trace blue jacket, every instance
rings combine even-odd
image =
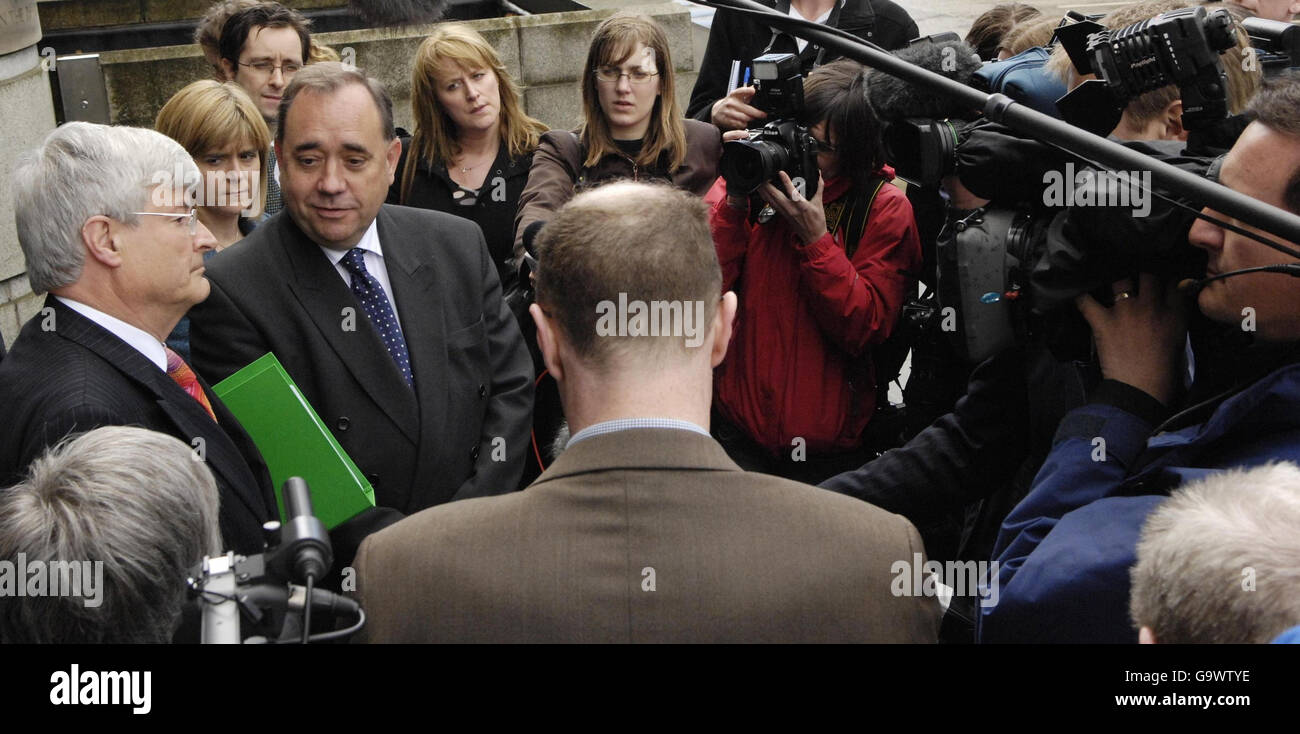
[[[1300,461],[1300,364],[1291,364],[1274,371],[1221,403],[1204,421],[1151,436],[1154,426],[1125,409],[1094,402],[1070,412],[1059,426],[1052,450],[1026,498],[1006,517],[994,549],[999,583],[997,605],[981,607],[978,636],[980,642],[1137,642],[1137,633],[1129,621],[1129,568],[1134,564],[1137,540],[1147,515],[1177,486],[1217,470],[1253,466],[1277,460]]]

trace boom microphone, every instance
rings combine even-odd
[[[1215,281],[1244,274],[1259,272],[1284,273],[1294,277],[1300,277],[1300,263],[1290,263],[1265,266],[1252,267],[1219,274],[1211,277],[1198,280],[1190,279],[1184,279],[1177,284],[1179,290],[1190,295],[1196,295],[1209,284]]]
[[[885,72],[873,70],[868,74],[868,98],[880,118],[888,123],[907,118],[929,118],[967,117],[967,110],[955,104],[951,98],[936,93],[932,88],[916,86]],[[954,32],[918,39],[893,54],[899,59],[967,85],[971,76],[983,65],[973,48],[959,39]]]
[[[438,21],[443,15],[448,0],[350,0],[349,5],[352,11],[370,25],[375,27],[428,24]]]

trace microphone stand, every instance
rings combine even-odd
[[[1153,181],[1167,190],[1290,241],[1300,243],[1300,216],[1261,202],[1209,180],[1188,172],[1029,108],[1000,93],[988,94],[902,60],[841,30],[780,14],[751,0],[690,0],[698,4],[748,15],[780,30],[918,86],[955,100],[965,107],[982,110],[985,117],[1081,157],[1100,163],[1114,170],[1151,171]],[[1284,252],[1291,250],[1280,244],[1263,241],[1267,245]]]

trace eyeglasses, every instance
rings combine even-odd
[[[822,141],[810,135],[809,137],[813,143],[812,147],[814,153],[835,153],[838,151],[838,147],[826,141]]]
[[[639,68],[626,71],[614,66],[601,66],[592,70],[599,82],[617,83],[623,76],[627,76],[632,84],[644,84],[650,81],[658,72],[652,72]]]
[[[197,208],[191,208],[187,214],[166,213],[152,212],[132,212],[132,214],[138,215],[168,217],[175,219],[179,223],[180,220],[185,220],[185,225],[190,236],[197,235]]]
[[[261,60],[251,63],[237,62],[242,66],[251,68],[263,75],[269,76],[275,71],[279,70],[285,78],[297,73],[302,67],[302,65],[294,62],[287,62],[277,65],[268,60]]]

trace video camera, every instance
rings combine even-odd
[[[1252,48],[1266,78],[1275,76],[1297,67],[1297,63],[1300,59],[1300,27],[1292,23],[1259,18],[1245,18],[1240,25],[1250,38]]]
[[[1058,28],[1057,36],[1080,75],[1097,74],[1098,79],[1086,81],[1057,102],[1066,120],[1093,133],[1106,136],[1117,125],[1128,102],[1137,96],[1171,84],[1178,85],[1183,105],[1183,126],[1189,130],[1201,129],[1228,117],[1227,82],[1220,55],[1236,44],[1236,27],[1230,12],[1223,8],[1209,12],[1200,6],[1170,11],[1112,32],[1090,19]]]
[[[1132,186],[1150,198],[1145,183],[1124,179],[1116,189],[1110,173],[1090,169],[1085,162],[1036,143],[1004,138],[1008,146],[1038,147],[1037,155],[1016,151],[1004,161],[991,151],[998,145],[996,128],[983,124],[965,127],[943,170],[956,171],[965,183],[987,176],[971,167],[967,177],[960,172],[975,156],[966,146],[991,152],[976,168],[1014,169],[1020,181],[998,187],[1009,195],[976,194],[995,202],[972,212],[957,213],[937,240],[939,302],[956,310],[958,327],[951,335],[958,354],[974,363],[1030,337],[1042,337],[1058,359],[1086,359],[1090,345],[1086,323],[1068,306],[1074,296],[1139,270],[1178,278],[1195,276],[1204,267],[1203,254],[1186,245],[1184,235],[1192,215],[1162,204],[1157,214],[1138,217],[1123,208],[1099,204],[1106,194],[1124,193]],[[1235,44],[1235,29],[1229,12],[1196,7],[1178,10],[1110,32],[1088,18],[1057,28],[1057,37],[1081,73],[1096,73],[1100,78],[1085,83],[1057,102],[1067,120],[1104,137],[1117,126],[1125,105],[1136,96],[1173,83],[1183,91],[1184,126],[1202,130],[1228,119],[1227,85],[1220,54]],[[1089,207],[1047,200],[1044,172],[1067,170],[1071,188],[1079,181],[1078,195],[1098,196],[1098,204]],[[1147,154],[1201,174],[1209,168],[1210,158],[1197,158],[1157,144],[1139,145]],[[1113,246],[1115,241],[1131,244],[1122,250]]]
[[[347,638],[364,627],[365,616],[358,603],[339,594],[314,588],[314,584],[328,573],[334,559],[328,533],[314,513],[307,483],[299,477],[290,477],[282,487],[287,520],[286,525],[272,520],[262,527],[268,538],[268,549],[263,553],[248,557],[229,552],[222,555],[206,557],[191,573],[189,581],[192,596],[198,597],[202,608],[202,643],[208,644],[270,643],[315,642]],[[310,635],[312,610],[355,617],[357,622],[347,629]],[[301,621],[289,615],[289,611],[302,611]]]
[[[798,119],[804,107],[803,82],[799,58],[793,54],[765,54],[754,59],[752,65],[756,91],[750,104],[766,113],[769,121],[760,128],[750,130],[746,139],[724,142],[720,168],[728,189],[750,195],[765,182],[771,182],[780,189],[779,173],[784,171],[806,199],[816,195],[819,174],[816,144],[809,131]]]

